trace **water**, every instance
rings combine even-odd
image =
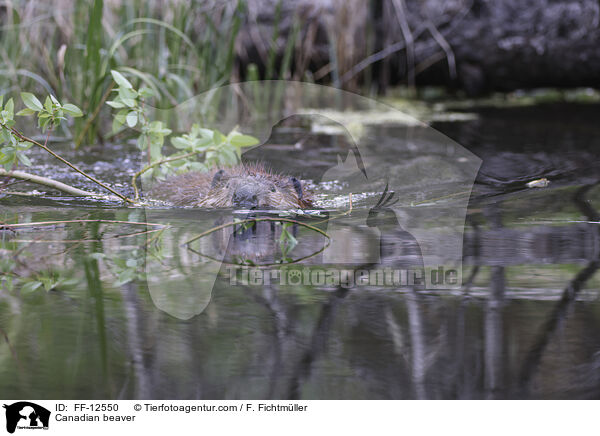
[[[140,225],[99,222],[68,223],[3,232],[2,261],[24,280],[15,290],[0,289],[0,394],[6,398],[56,398],[301,399],[500,398],[600,398],[600,298],[598,274],[600,243],[595,208],[600,206],[600,188],[595,186],[599,167],[597,105],[547,105],[533,107],[480,110],[478,120],[433,125],[484,160],[469,206],[464,244],[463,288],[427,290],[406,286],[372,286],[232,285],[227,265],[219,266],[220,274],[210,294],[195,292],[211,275],[206,255],[219,258],[228,246],[228,260],[246,260],[256,264],[305,258],[296,268],[322,265],[326,238],[308,227],[293,225],[286,229],[299,242],[287,255],[281,225],[266,223],[255,229],[240,229],[237,240],[223,238],[232,227],[200,239],[199,255],[180,245],[201,231],[230,221],[231,212],[154,208],[125,208],[111,203],[58,197],[0,197],[0,220],[30,222],[82,219],[169,223],[172,227],[159,233]],[[288,161],[295,161],[294,174],[313,181],[349,147],[342,136],[319,134],[297,147],[307,131],[290,127],[276,131],[268,147],[251,151],[247,159],[268,161],[274,168],[289,171]],[[418,246],[406,233],[396,231],[392,217],[381,213],[376,224],[382,235],[382,245],[372,246],[364,199],[357,198],[354,213],[341,218],[345,224],[344,251],[381,254],[380,264],[420,265]],[[73,160],[88,164],[100,178],[125,185],[137,161],[133,151],[125,155],[98,150],[98,156],[70,155]],[[407,135],[407,127],[379,126],[368,133],[380,153],[393,152],[394,138]],[[326,208],[334,204],[340,187],[315,185]],[[544,177],[551,181],[546,189],[528,189],[523,183]],[[322,228],[318,218],[303,218],[303,222]],[[43,285],[53,281],[58,284],[48,292]],[[112,165],[119,165],[120,173],[111,175]],[[35,290],[27,282],[42,282]]]

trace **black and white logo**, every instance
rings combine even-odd
[[[22,401],[7,405],[2,406],[6,409],[6,430],[10,433],[14,433],[16,429],[48,429],[50,416],[51,412],[43,407],[31,402]]]

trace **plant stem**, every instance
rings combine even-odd
[[[44,146],[45,147],[47,147],[47,144],[51,133],[51,129],[49,129],[45,139]]]

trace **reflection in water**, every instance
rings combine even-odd
[[[479,398],[597,397],[600,391],[598,375],[600,342],[598,336],[600,305],[586,293],[586,284],[597,283],[591,274],[597,266],[596,259],[580,259],[591,263],[588,268],[567,268],[561,275],[538,279],[532,292],[527,284],[528,277],[551,271],[544,264],[524,266],[482,264],[468,291],[457,292],[369,287],[339,288],[282,285],[230,286],[226,276],[217,280],[210,303],[202,314],[183,322],[156,309],[141,279],[115,287],[103,262],[87,260],[86,286],[63,286],[53,291],[21,295],[3,292],[0,301],[0,327],[6,334],[0,345],[2,390],[18,396],[88,398]],[[408,258],[403,247],[415,247],[385,220],[379,223],[381,263]],[[479,207],[489,211],[472,218],[479,223],[482,244],[491,243],[485,232],[503,230],[512,208],[496,203]],[[86,259],[100,247],[78,246],[77,258]],[[469,264],[478,264],[477,250],[470,250]],[[547,249],[551,258],[554,250],[570,249],[564,245]],[[566,230],[564,225],[554,227],[559,235]],[[552,290],[560,287],[566,288],[563,296]],[[104,242],[103,252],[110,254],[109,244]],[[166,232],[165,244],[172,244]],[[488,256],[478,259],[488,263]]]
[[[546,349],[552,338],[565,320],[572,305],[581,289],[600,267],[600,250],[596,255],[568,284],[563,292],[562,296],[540,331],[538,338],[525,359],[519,378],[519,386],[527,392],[529,390],[532,379],[538,369],[541,360]],[[594,185],[586,185],[577,190],[574,196],[574,201],[586,217],[591,221],[596,222],[600,221],[600,216],[596,210],[587,202],[585,195]],[[593,229],[597,235],[600,235],[600,229],[595,225]]]

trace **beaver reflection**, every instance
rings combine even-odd
[[[207,208],[228,208],[232,207],[247,209],[304,209],[312,206],[312,201],[310,193],[304,189],[302,182],[296,178],[286,176],[272,172],[262,164],[254,164],[246,163],[223,169],[214,169],[208,172],[190,172],[169,178],[152,189],[151,197],[165,201],[177,206],[189,206]]]
[[[218,260],[231,265],[256,266],[266,266],[297,262],[311,257],[323,251],[327,244],[327,238],[321,230],[303,222],[279,217],[269,216],[263,212],[245,214],[238,219],[239,213],[232,216],[222,216],[214,222],[212,229],[201,237],[194,240],[194,245],[188,245],[188,249],[201,256],[209,259]],[[308,231],[300,232],[300,227],[306,227]]]

